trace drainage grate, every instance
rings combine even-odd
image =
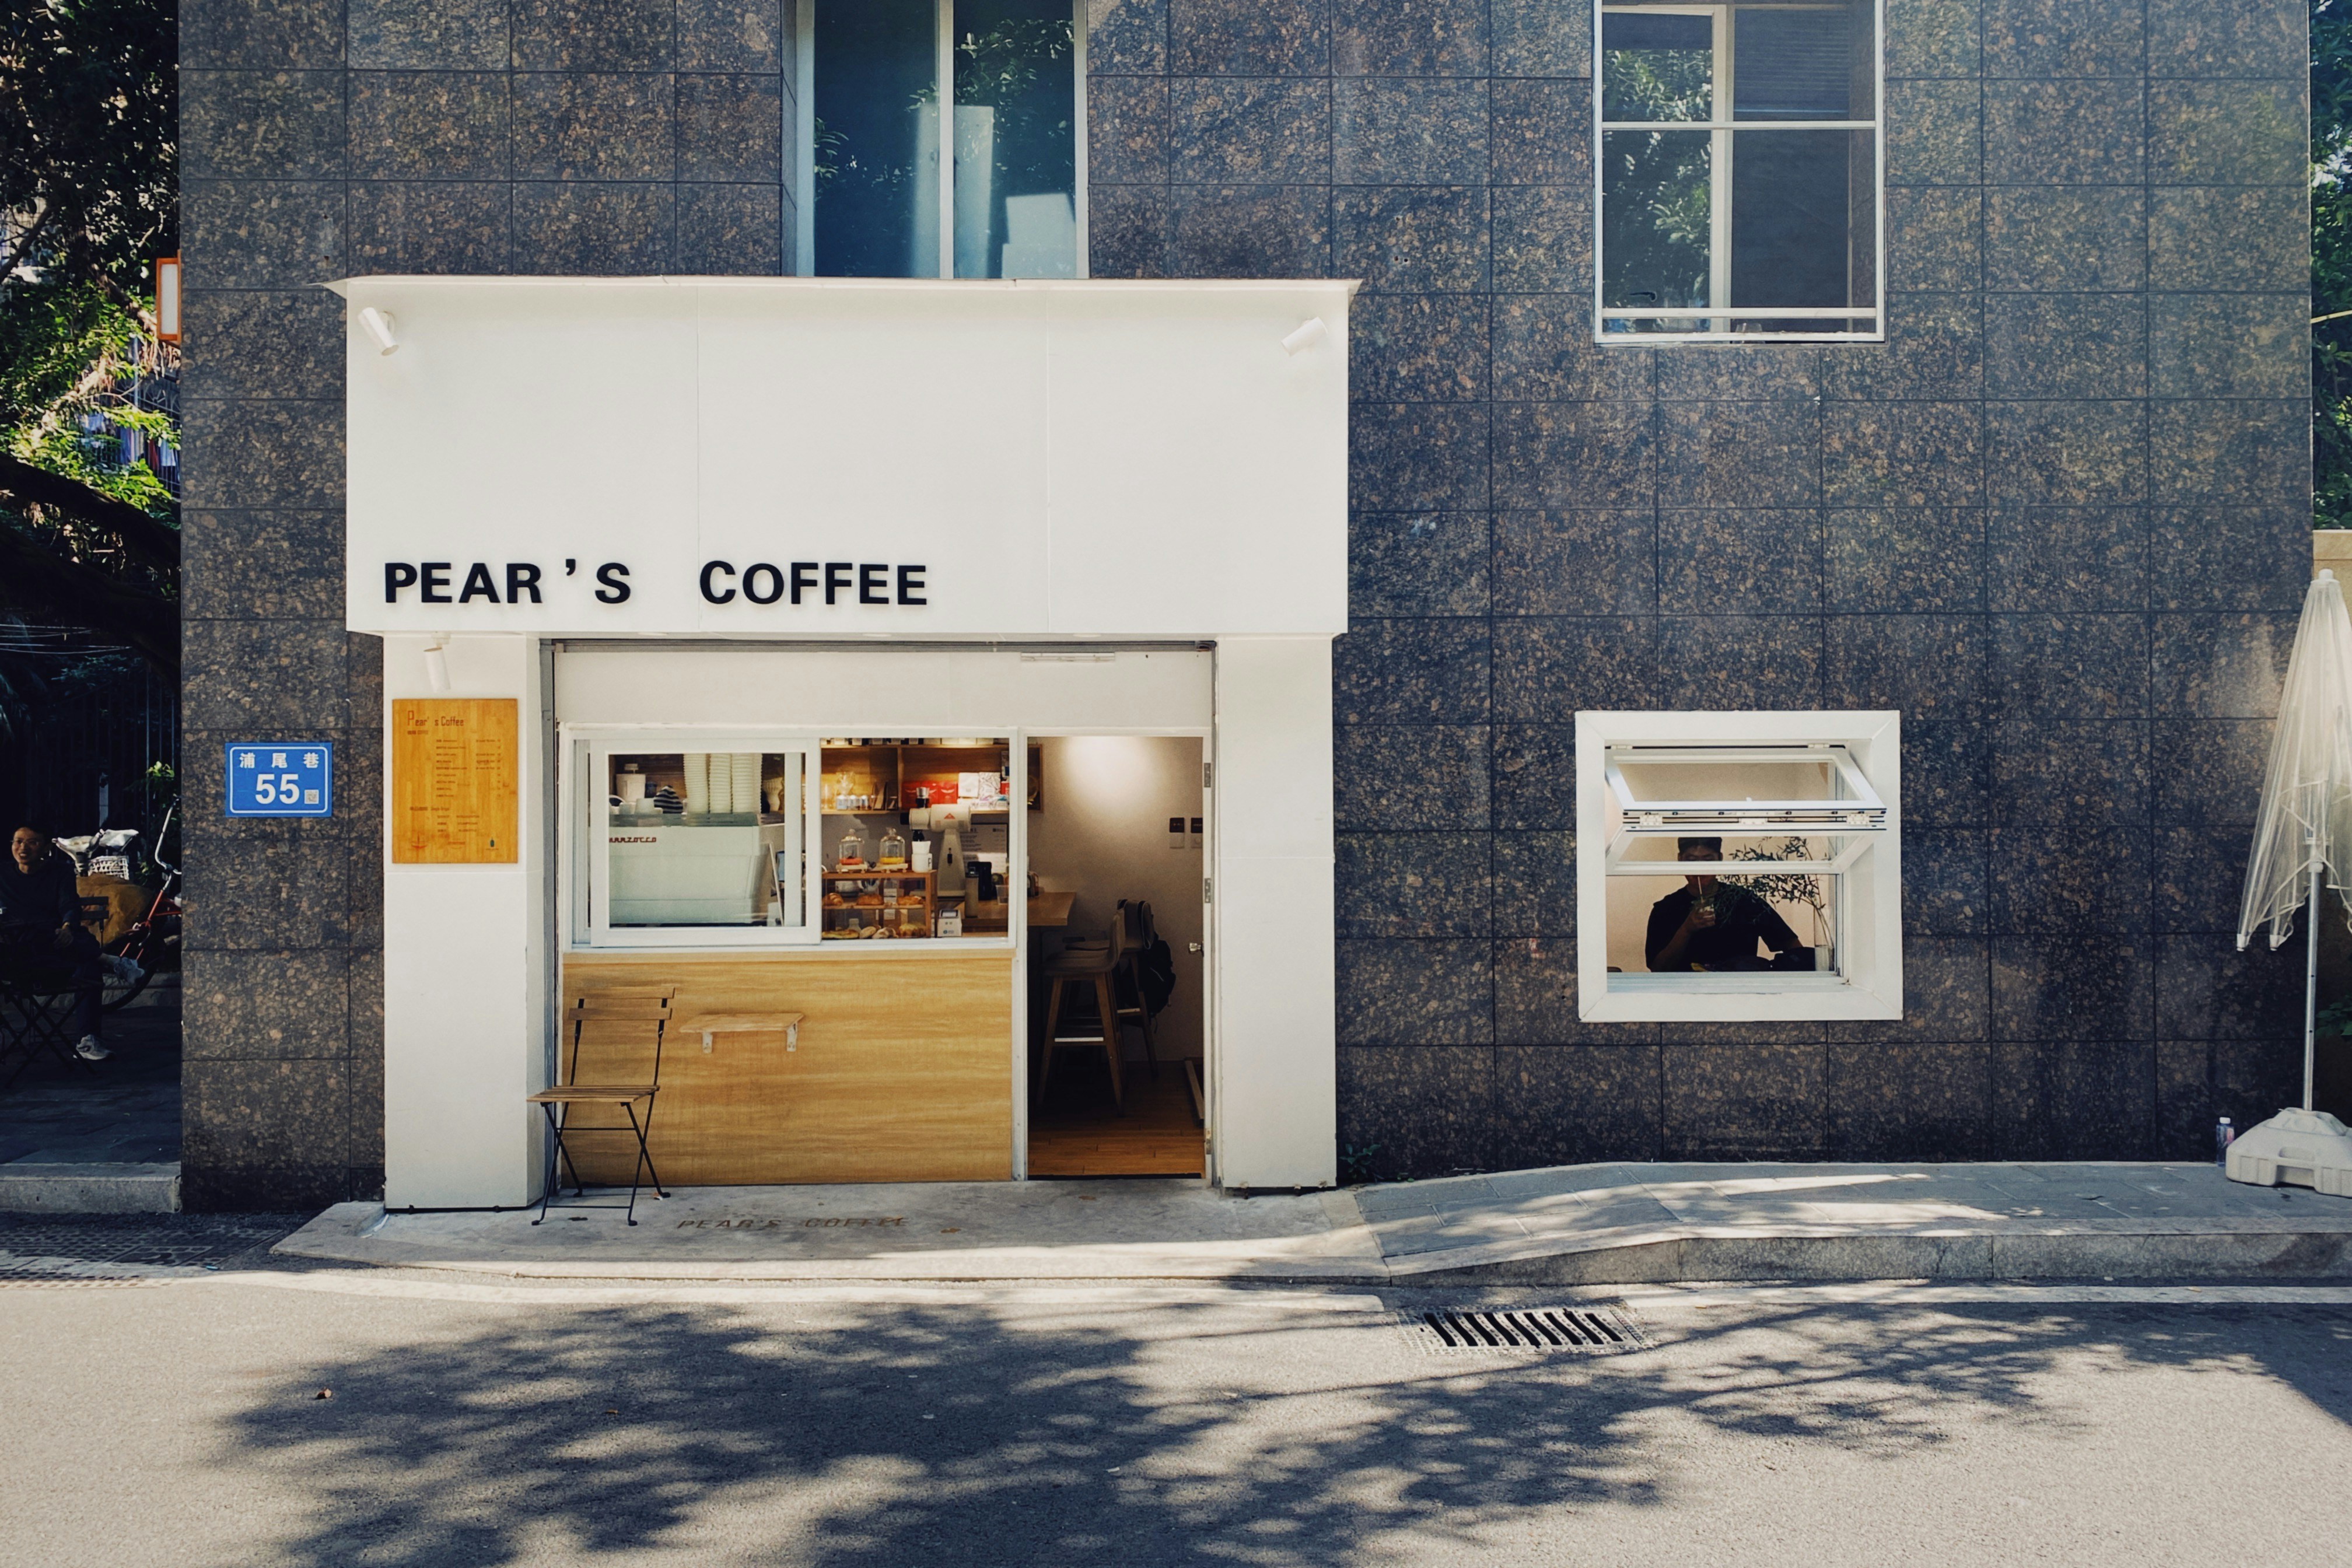
[[[1496,1354],[1617,1353],[1648,1347],[1647,1339],[1622,1309],[1544,1307],[1504,1310],[1424,1310],[1397,1313],[1399,1324],[1418,1348],[1431,1354]]]

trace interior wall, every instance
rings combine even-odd
[[[1191,947],[1202,940],[1202,847],[1188,837],[1182,847],[1171,847],[1168,819],[1202,816],[1202,740],[1183,737],[1085,736],[1043,740],[1044,808],[1029,815],[1029,865],[1044,890],[1076,893],[1068,932],[1097,936],[1106,930],[1120,899],[1150,900],[1160,937],[1169,943],[1178,977],[1174,995],[1155,1022],[1158,1053],[1164,1058],[1202,1056],[1204,1043],[1202,957]],[[1128,1048],[1139,1058],[1140,1043],[1130,1037]]]

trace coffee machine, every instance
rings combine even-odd
[[[963,894],[966,885],[963,836],[970,826],[970,807],[958,804],[917,808],[908,813],[909,826],[925,829],[933,847],[937,892],[942,899]]]

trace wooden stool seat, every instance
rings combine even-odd
[[[576,1085],[550,1089],[528,1096],[528,1103],[545,1104],[596,1103],[623,1103],[652,1099],[657,1089],[653,1086],[617,1086]]]

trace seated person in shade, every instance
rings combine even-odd
[[[1763,898],[1709,875],[1685,876],[1686,886],[1654,903],[1648,921],[1645,946],[1647,967],[1654,973],[1700,971],[1755,971],[1773,966],[1759,955],[1759,942],[1778,955],[1801,947],[1793,931]],[[1678,861],[1720,860],[1723,852],[1720,837],[1685,837],[1677,839]]]
[[[5,860],[0,860],[0,939],[17,959],[51,980],[64,979],[77,994],[71,1031],[79,1036],[76,1053],[88,1061],[103,1060],[112,1053],[99,1039],[102,980],[101,955],[94,937],[83,925],[73,864],[52,846],[47,834],[28,823],[15,829]]]

